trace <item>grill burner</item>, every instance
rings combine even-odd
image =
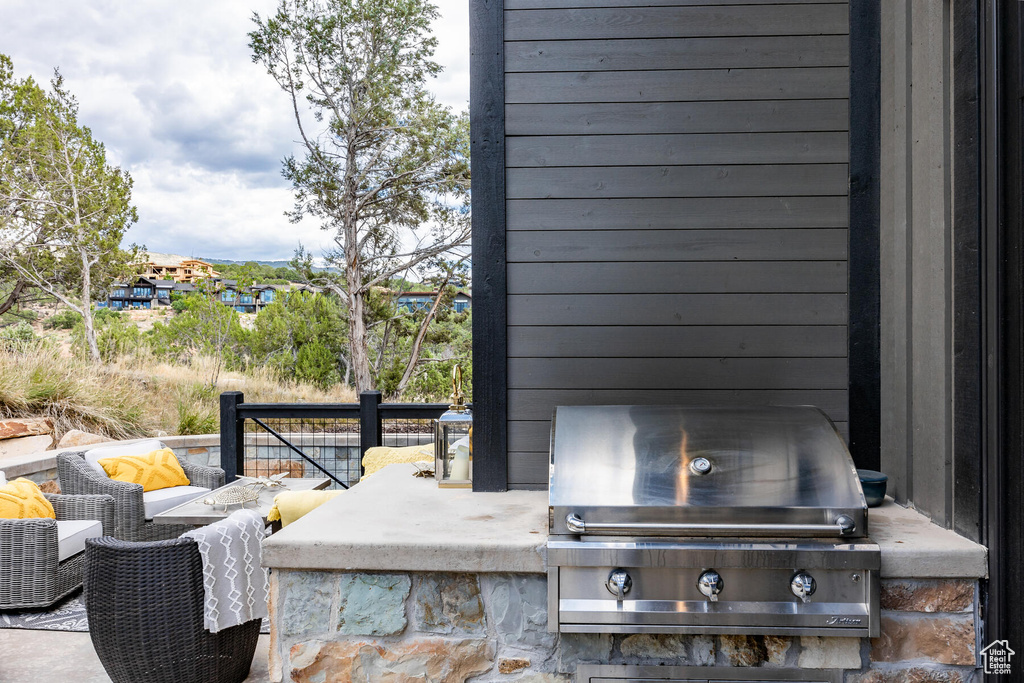
[[[878,551],[867,535],[867,509],[850,455],[829,419],[812,407],[704,408],[673,406],[557,407],[552,426],[548,556],[550,628],[566,632],[642,632],[878,636]]]

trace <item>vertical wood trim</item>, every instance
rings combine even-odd
[[[474,306],[487,314],[473,316],[474,479],[472,488],[477,491],[505,491],[508,483],[507,458],[506,273],[504,32],[503,0],[470,0],[470,110],[473,213],[472,220]]]
[[[849,333],[850,450],[858,467],[872,469],[880,468],[880,273],[879,269],[880,123],[880,10],[878,0],[850,0],[850,162]]]
[[[953,248],[953,480],[953,527],[956,532],[978,542],[981,537],[981,399],[982,372],[981,351],[981,305],[982,297],[980,260],[981,198],[981,91],[979,78],[980,54],[978,7],[976,3],[952,3],[953,35]]]

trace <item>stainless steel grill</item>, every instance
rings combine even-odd
[[[673,406],[558,407],[554,415],[551,450],[548,558],[550,627],[565,632],[649,632],[877,636],[879,550],[867,537],[867,509],[849,453],[828,417],[812,407],[704,408]]]

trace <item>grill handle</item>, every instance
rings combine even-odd
[[[629,535],[679,535],[724,536],[835,536],[844,537],[852,535],[856,529],[856,522],[847,515],[839,515],[833,524],[711,524],[689,523],[586,523],[576,512],[566,516],[566,526],[570,532],[580,534]]]

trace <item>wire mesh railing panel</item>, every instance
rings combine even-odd
[[[434,443],[434,420],[427,418],[382,418],[383,446],[400,447]]]
[[[291,477],[324,477],[327,472],[348,486],[359,482],[361,471],[360,425],[358,418],[283,418],[264,417],[259,420],[279,435],[280,439],[252,420],[245,420],[244,471],[245,476],[266,476],[285,472]],[[341,488],[338,484],[332,482],[329,488]],[[308,460],[295,451],[300,451]]]

